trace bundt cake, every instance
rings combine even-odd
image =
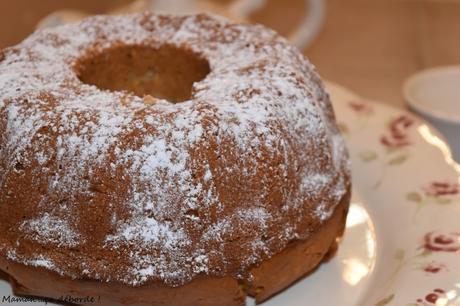
[[[271,30],[258,25],[238,24],[206,15],[174,16],[145,13],[125,16],[95,16],[78,23],[38,31],[18,45],[3,50],[0,55],[0,269],[8,275],[15,293],[60,299],[71,296],[73,303],[95,305],[82,297],[97,297],[99,305],[244,305],[246,296],[254,296],[259,303],[285,288],[317,266],[342,234],[350,196],[350,178],[348,154],[337,128],[329,98],[315,69],[300,52]]]

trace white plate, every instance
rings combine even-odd
[[[350,149],[353,175],[353,198],[347,222],[347,229],[337,254],[331,261],[322,265],[311,275],[265,303],[264,306],[337,306],[341,305],[360,306],[381,306],[385,305],[406,306],[460,306],[460,166],[453,161],[448,147],[440,135],[422,120],[406,112],[364,100],[347,90],[334,84],[328,84],[339,123]],[[9,283],[0,281],[0,304],[2,296],[12,296]],[[24,301],[7,305],[25,305]],[[37,302],[30,304],[45,305]]]

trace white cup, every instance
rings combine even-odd
[[[408,78],[403,87],[403,94],[411,109],[412,109],[424,117],[429,121],[445,136],[451,147],[454,159],[458,162],[460,161],[460,66],[445,66],[424,70]]]

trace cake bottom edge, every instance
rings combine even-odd
[[[83,305],[163,306],[243,306],[247,295],[255,298],[257,304],[261,303],[287,288],[312,272],[324,261],[328,260],[336,252],[338,239],[343,235],[350,199],[350,190],[341,200],[331,217],[314,233],[307,240],[301,240],[290,243],[284,250],[250,270],[251,280],[238,280],[230,276],[220,278],[205,276],[199,277],[182,286],[174,288],[155,283],[137,287],[131,287],[116,283],[105,283],[88,280],[76,280],[65,278],[54,272],[38,267],[23,265],[0,257],[0,268],[8,277],[14,293],[23,296],[32,296],[45,297],[62,302]]]

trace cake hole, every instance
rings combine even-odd
[[[156,48],[144,46],[119,46],[104,50],[103,52],[90,54],[78,61],[75,67],[78,78],[84,83],[94,85],[103,90],[120,91],[127,91],[141,97],[147,97],[148,101],[152,100],[149,96],[170,101],[176,103],[191,99],[193,83],[204,79],[210,71],[209,63],[204,59],[190,50],[166,44]]]

